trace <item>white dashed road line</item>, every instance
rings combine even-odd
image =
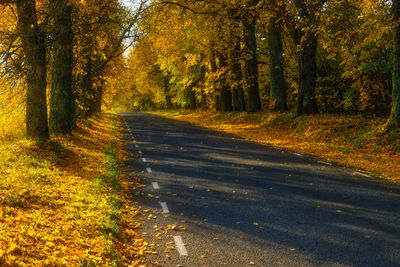
[[[163,213],[169,213],[169,210],[166,202],[160,202],[161,208],[162,206]]]
[[[147,162],[146,158],[142,158],[143,163],[144,162]]]
[[[356,171],[352,173],[354,174],[352,175],[357,175],[369,178],[372,178],[372,176],[368,175],[367,174]]]
[[[139,148],[139,146],[137,145],[134,146],[137,148]]]
[[[158,183],[159,182],[152,182],[152,185],[154,189],[160,189],[160,187]]]
[[[174,236],[174,240],[176,245],[176,248],[178,252],[181,256],[188,256],[188,253],[185,247],[181,236]]]
[[[146,168],[146,170],[148,173],[152,173],[152,172],[151,168]]]
[[[292,153],[295,155],[301,157],[303,157],[303,155],[299,153]]]
[[[138,151],[139,154],[143,154],[143,152],[142,151]]]
[[[330,166],[333,165],[331,163],[322,161],[318,161],[318,163]]]

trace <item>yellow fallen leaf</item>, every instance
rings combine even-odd
[[[173,230],[176,228],[176,224],[172,224],[174,225],[167,225],[168,229]]]
[[[250,261],[249,263],[250,265],[254,265],[256,264],[252,261]]]
[[[52,248],[56,245],[52,242],[46,242],[45,246],[46,245],[48,247]]]
[[[258,226],[260,224],[257,222],[253,222],[253,225]]]
[[[206,258],[206,256],[204,255],[199,256],[202,258]]]

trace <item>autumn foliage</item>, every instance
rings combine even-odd
[[[138,242],[133,246],[134,240],[140,239],[134,230],[141,225],[133,219],[140,211],[129,202],[128,194],[135,182],[129,182],[120,170],[123,156],[119,141],[120,136],[116,129],[120,126],[115,115],[107,115],[100,118],[92,119],[84,123],[79,123],[79,127],[72,136],[61,137],[45,143],[36,143],[29,141],[20,141],[1,145],[0,149],[2,178],[0,184],[0,264],[21,266],[62,265],[72,266],[81,265],[91,265],[130,264],[138,259],[143,244]]]

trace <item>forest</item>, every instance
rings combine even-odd
[[[398,8],[397,1],[348,0],[294,1],[144,1],[140,2],[94,1],[2,1],[1,27],[1,74],[3,120],[13,124],[25,121],[27,137],[48,139],[49,133],[70,133],[76,119],[88,117],[104,108],[109,109],[117,106],[132,109],[177,109],[257,112],[261,110],[289,111],[296,115],[321,113],[386,117],[385,130],[399,128],[398,58],[399,50]]]
[[[129,187],[142,187],[138,179],[128,180],[120,163],[130,157],[123,150],[121,112],[150,112],[173,118],[177,113],[182,120],[236,134],[248,140],[275,145],[331,160],[395,182],[399,182],[400,124],[400,0],[103,0],[0,0],[0,173],[5,176],[0,181],[0,265],[46,264],[50,265],[140,265],[143,254],[150,253],[148,243],[134,231],[141,224],[132,219],[141,212],[129,203]],[[45,228],[37,223],[40,218],[49,227]],[[98,229],[88,236],[88,229]],[[59,207],[66,216],[61,216]]]
[[[379,116],[388,118],[386,128],[397,128],[399,124],[397,73],[398,34],[397,23],[397,1],[303,1],[272,1],[154,1],[139,24],[144,33],[130,53],[127,70],[131,76],[129,86],[132,90],[132,98],[139,108],[162,108],[213,109],[219,111],[240,111],[255,112],[261,110],[290,111],[296,115],[319,113],[338,114],[360,114],[364,116]]]

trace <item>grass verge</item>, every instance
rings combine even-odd
[[[231,133],[248,140],[271,145],[311,155],[349,167],[353,167],[360,171],[364,171],[370,174],[396,183],[400,183],[400,131],[393,131],[388,133],[382,132],[382,126],[386,120],[382,118],[365,118],[357,116],[314,115],[295,117],[288,113],[268,113],[261,112],[249,114],[236,112],[226,113],[207,111],[192,112],[184,111],[165,112],[159,111],[153,113],[191,123],[219,131]]]
[[[139,238],[135,229],[141,225],[134,220],[139,211],[130,202],[128,191],[135,185],[135,181],[129,181],[122,173],[122,154],[119,129],[120,123],[116,114],[105,114],[80,124],[72,136],[58,137],[46,143],[37,143],[25,140],[16,141],[0,145],[0,265],[25,266],[51,266],[60,265],[73,266],[136,265],[142,261],[138,258],[144,242],[134,242]]]

